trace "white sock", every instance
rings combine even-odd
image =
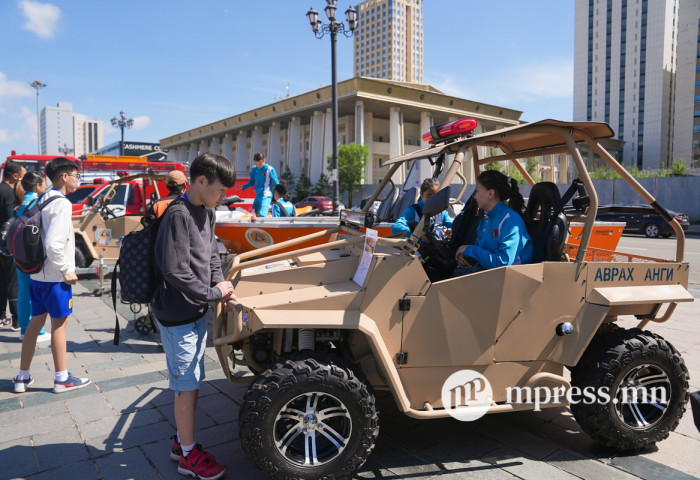
[[[195,449],[196,443],[196,442],[188,446],[181,445],[183,458],[184,457],[187,457],[190,452]]]
[[[30,378],[30,371],[28,370],[24,370],[20,369],[18,374],[17,376],[17,380],[26,380]]]
[[[58,382],[63,382],[67,381],[68,377],[68,371],[66,370],[62,370],[64,371],[59,371],[55,372],[55,380]]]

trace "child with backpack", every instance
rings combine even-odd
[[[208,152],[197,157],[190,165],[190,187],[184,195],[171,203],[161,218],[154,249],[155,267],[162,277],[150,303],[152,313],[159,325],[169,373],[169,388],[175,392],[174,405],[177,435],[173,442],[170,457],[178,462],[178,473],[213,480],[222,476],[226,468],[217,463],[214,457],[202,449],[195,439],[195,414],[200,382],[205,379],[204,358],[207,335],[209,303],[236,299],[231,282],[224,281],[214,229],[215,218],[212,211],[226,197],[226,189],[234,186],[236,177],[232,164],[222,156]]]
[[[15,394],[25,392],[34,381],[30,374],[30,367],[35,352],[37,337],[46,322],[47,316],[51,316],[52,337],[51,344],[55,370],[54,393],[61,393],[84,387],[90,384],[90,379],[74,377],[66,369],[66,331],[67,319],[72,311],[72,285],[78,282],[75,270],[75,238],[72,221],[72,205],[65,195],[75,191],[79,183],[80,175],[77,165],[67,158],[56,157],[46,165],[46,174],[54,186],[39,198],[40,236],[45,255],[45,259],[36,273],[31,273],[30,292],[32,316],[23,340],[19,373],[13,381]],[[15,253],[16,261],[20,260]]]
[[[253,186],[256,193],[256,195],[253,205],[253,210],[258,217],[267,217],[272,198],[272,192],[275,186],[280,183],[278,177],[276,170],[271,165],[267,164],[265,155],[261,153],[255,153],[253,158],[255,166],[251,168],[250,177],[249,182],[242,186],[240,190],[245,190]]]
[[[420,201],[407,207],[401,215],[392,226],[391,230],[393,234],[401,234],[405,236],[410,236],[413,230],[409,224],[420,221],[422,214],[422,210],[426,201],[438,191],[439,183],[437,179],[429,177],[422,182],[420,189]],[[448,215],[447,211],[443,211],[434,217],[435,225],[440,225],[446,228],[445,235],[448,238],[451,234],[451,227],[454,220]]]
[[[14,212],[14,217],[21,217],[26,210],[36,204],[38,197],[44,193],[47,188],[42,175],[35,172],[27,172],[22,179],[20,183],[20,187],[16,189],[17,199],[19,205]],[[17,268],[18,287],[17,308],[18,321],[20,328],[20,341],[22,341],[26,332],[27,327],[31,318],[30,279],[30,275]],[[37,338],[37,342],[50,341],[51,335],[42,328]]]

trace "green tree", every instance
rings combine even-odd
[[[539,164],[539,159],[535,157],[528,157],[527,159],[526,170],[530,175],[536,182],[538,181],[537,168]]]
[[[280,176],[280,181],[286,183],[290,194],[294,195],[295,185],[295,175],[291,171],[288,164],[286,165],[284,170]]]
[[[333,192],[332,191],[332,185],[330,182],[328,177],[325,173],[321,173],[319,180],[313,188],[312,193],[313,195],[324,196],[331,196]]]
[[[308,196],[311,192],[312,184],[310,180],[306,174],[304,172],[300,173],[300,174],[295,187],[296,193],[295,200],[300,201]]]
[[[345,145],[341,145],[338,150],[338,179],[340,192],[348,192],[349,200],[349,205],[353,204],[352,197],[352,193],[362,181],[365,169],[368,163],[370,151],[368,147],[364,145],[354,144],[349,144]],[[332,171],[332,158],[328,156],[328,169]]]

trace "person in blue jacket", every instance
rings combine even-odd
[[[288,191],[286,183],[282,182],[275,186],[273,194],[274,201],[272,207],[272,217],[292,217],[296,216],[296,209],[293,203],[290,202],[292,198]],[[286,215],[282,210],[283,207],[286,212]]]
[[[20,183],[22,188],[16,190],[17,197],[19,205],[13,213],[13,217],[21,217],[27,208],[31,208],[37,201],[39,197],[46,191],[46,185],[43,176],[35,172],[27,172],[22,179]],[[17,267],[18,291],[17,306],[18,322],[20,329],[20,341],[22,341],[31,317],[30,279],[30,275],[23,272]],[[51,334],[47,332],[42,327],[37,338],[37,342],[48,341],[51,339]]]
[[[457,267],[454,271],[454,276],[458,276],[504,266],[531,263],[533,250],[532,242],[520,213],[523,209],[524,201],[515,180],[495,170],[486,170],[477,177],[475,197],[478,206],[486,212],[478,226],[476,244],[460,246],[456,253]],[[506,199],[510,206],[505,205]]]
[[[416,203],[407,207],[398,219],[392,226],[392,234],[403,234],[406,236],[411,236],[412,230],[409,226],[409,222],[418,222],[422,216],[422,210],[426,201],[434,195],[438,191],[439,183],[437,179],[431,177],[424,180],[421,185],[420,190],[420,200]],[[444,235],[448,238],[451,234],[451,228],[453,220],[445,210],[433,217],[435,227],[445,228]]]
[[[245,190],[253,186],[256,193],[256,197],[253,204],[253,209],[256,215],[260,217],[267,217],[271,203],[273,188],[280,183],[275,169],[270,165],[266,164],[266,157],[261,153],[255,153],[254,160],[255,166],[251,168],[250,181],[243,186],[241,190]]]

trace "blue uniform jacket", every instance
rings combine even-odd
[[[479,224],[477,234],[476,245],[469,245],[463,253],[464,257],[471,257],[477,260],[484,269],[489,269],[509,265],[530,263],[532,259],[532,241],[528,233],[524,222],[521,216],[502,202],[499,202],[493,209],[486,214]]]
[[[287,216],[296,216],[296,210],[294,205],[290,202],[284,200],[284,199],[280,198],[277,202],[277,204],[274,203],[272,205],[272,217],[283,217],[285,216],[282,212],[278,204],[284,207],[288,214]]]
[[[275,168],[268,164],[265,164],[261,169],[256,166],[252,166],[249,182],[242,187],[241,187],[243,191],[254,185],[254,189],[256,193],[256,196],[267,197],[272,197],[272,192],[275,186],[280,183]]]
[[[395,234],[401,233],[409,235],[413,232],[408,226],[409,222],[414,221],[419,222],[420,218],[415,207],[419,206],[421,212],[424,205],[424,201],[420,200],[417,203],[407,207],[397,220],[392,226],[392,233]],[[450,229],[453,223],[453,218],[452,220],[445,210],[434,217],[434,226],[439,224]]]

